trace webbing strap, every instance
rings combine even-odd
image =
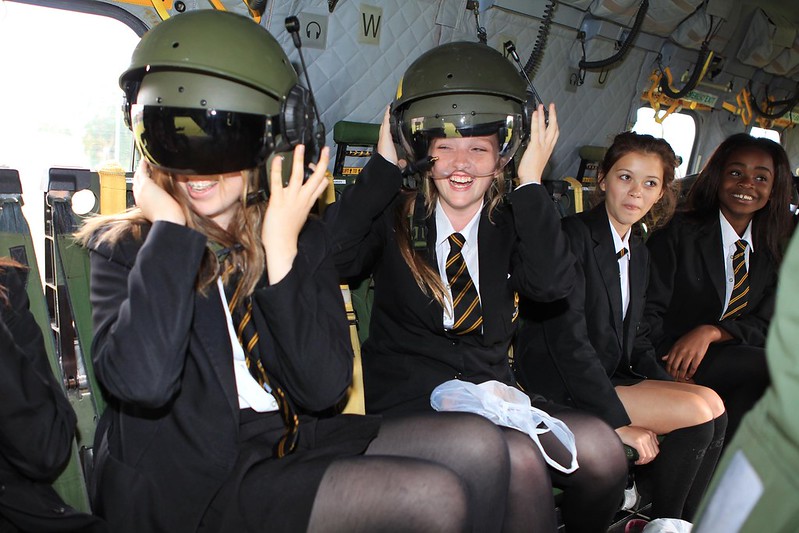
[[[360,347],[360,343],[357,330],[357,320],[352,301],[351,292],[348,285],[342,284],[340,287],[344,301],[349,325],[351,341],[354,353],[352,382],[349,388],[347,402],[342,412],[349,414],[365,414],[365,409],[364,392],[362,366]]]
[[[151,4],[158,14],[161,19],[164,20],[168,19],[170,17],[169,13],[165,4],[165,0],[150,0]]]
[[[564,177],[563,180],[567,182],[572,188],[574,192],[574,196],[575,212],[579,213],[583,211],[583,188],[581,183],[576,179],[572,177]]]

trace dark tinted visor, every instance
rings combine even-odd
[[[132,125],[138,146],[147,160],[159,168],[185,175],[208,175],[234,172],[257,167],[269,154],[270,141],[273,137],[271,129],[276,122],[263,115],[225,111],[143,105],[132,105]]]

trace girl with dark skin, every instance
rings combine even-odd
[[[696,180],[687,198],[687,208],[662,229],[655,232],[647,243],[651,256],[651,273],[645,313],[652,343],[667,371],[676,381],[700,384],[714,389],[725,402],[729,418],[727,440],[733,435],[743,415],[759,398],[769,383],[764,350],[765,337],[773,311],[778,268],[792,228],[789,208],[791,175],[786,154],[780,145],[767,139],[737,133],[725,140],[716,150]],[[737,280],[733,265],[737,243],[743,244],[745,283],[749,288],[742,300],[732,298]]]

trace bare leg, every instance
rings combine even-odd
[[[661,445],[659,454],[652,463],[638,469],[641,486],[645,491],[651,490],[653,505],[652,516],[690,519],[715,467],[723,440],[723,434],[726,424],[723,402],[713,390],[698,385],[654,380],[647,380],[632,386],[618,386],[616,390],[629,415],[633,425],[650,429],[660,435],[667,435]]]

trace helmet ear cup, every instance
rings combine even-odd
[[[523,105],[522,116],[522,141],[525,142],[529,137],[532,126],[532,115],[537,107],[537,100],[534,94],[529,89],[526,93],[526,99]]]
[[[402,112],[397,110],[394,103],[392,103],[389,112],[389,119],[390,131],[394,144],[400,147],[403,152],[407,151],[403,138],[401,129],[403,121],[402,118]],[[401,157],[408,158],[410,154],[404,153],[406,154],[400,154]],[[412,155],[410,155],[411,159]]]
[[[125,124],[128,129],[132,130],[131,109],[132,103],[135,102],[141,83],[140,81],[135,81],[129,80],[124,82],[123,87],[124,95],[122,105],[123,119]]]
[[[308,144],[313,142],[314,124],[314,119],[309,90],[297,84],[292,87],[283,103],[280,118],[280,130],[283,135],[284,145],[276,150],[285,151],[300,144]]]
[[[393,140],[396,145],[401,141],[400,122],[401,118],[393,102],[390,107],[389,114],[390,131]]]

